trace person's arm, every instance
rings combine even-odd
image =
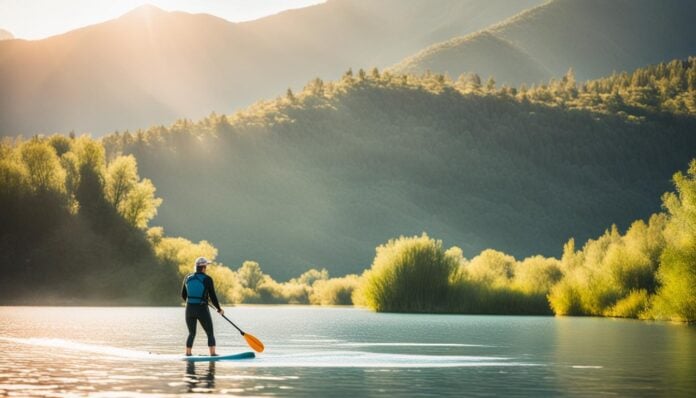
[[[184,278],[184,282],[182,284],[181,296],[184,301],[188,300],[187,299],[186,278],[185,280]]]
[[[211,277],[209,275],[205,280],[205,281],[209,297],[212,303],[216,309],[221,313],[222,309],[217,298],[214,287],[214,283]]]

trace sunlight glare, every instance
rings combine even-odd
[[[188,1],[180,0],[121,0],[117,1],[101,0],[67,0],[63,1],[39,0],[0,0],[0,28],[9,31],[17,38],[33,40],[40,39],[116,18],[138,7],[149,4],[167,11],[181,11],[191,13],[208,13],[233,22],[248,21],[291,9],[304,7],[324,2],[324,0],[231,0],[227,1],[215,0]]]

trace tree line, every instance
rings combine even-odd
[[[80,137],[55,135],[29,139],[3,140],[0,146],[0,266],[3,270],[2,287],[7,294],[1,299],[5,303],[91,303],[96,304],[143,303],[172,303],[171,298],[164,293],[177,276],[157,259],[143,232],[161,202],[151,181],[139,177],[135,157],[119,156],[108,161],[102,143],[86,136]]]
[[[213,114],[199,121],[180,120],[172,125],[112,134],[102,140],[109,155],[132,154],[137,158],[143,175],[153,180],[167,201],[160,210],[157,221],[183,235],[190,230],[224,248],[220,257],[226,264],[240,264],[250,257],[260,262],[269,274],[283,281],[313,266],[324,266],[338,274],[360,273],[372,258],[374,246],[388,237],[428,230],[447,241],[460,242],[467,254],[494,247],[521,258],[534,254],[557,255],[567,235],[585,241],[613,222],[624,230],[637,217],[643,217],[659,210],[659,195],[669,189],[669,176],[692,158],[696,145],[696,118],[667,104],[693,99],[694,59],[675,61],[585,83],[577,83],[571,74],[538,87],[498,87],[493,78],[486,81],[475,75],[464,75],[454,80],[440,74],[402,75],[376,70],[347,71],[341,79],[329,82],[313,78],[302,91],[288,90],[282,97],[258,103],[232,115]],[[635,91],[652,87],[673,87],[657,97],[658,107],[645,105]],[[191,191],[207,191],[190,209]],[[251,197],[263,198],[265,222],[259,222],[260,204]],[[616,96],[621,97],[622,108],[611,106]],[[218,220],[231,220],[233,228]],[[377,214],[384,222],[373,224]]]
[[[440,106],[463,100],[461,109],[476,108],[476,115],[491,113],[499,126],[511,120],[524,124],[547,112],[553,116],[534,127],[553,121],[558,109],[568,116],[568,127],[598,119],[603,128],[598,137],[615,128],[626,133],[614,141],[600,142],[601,166],[586,166],[610,187],[621,181],[609,173],[609,167],[628,167],[625,162],[610,163],[613,155],[601,148],[619,145],[633,133],[660,130],[659,139],[674,138],[681,150],[689,152],[689,138],[678,132],[692,127],[696,59],[684,61],[674,61],[581,84],[575,83],[572,73],[539,87],[497,88],[493,78],[483,84],[477,75],[462,75],[455,82],[442,74],[398,75],[377,70],[348,72],[336,83],[314,79],[298,94],[289,89],[283,97],[257,104],[230,117],[214,114],[196,123],[184,119],[169,127],[159,126],[135,132],[114,133],[102,139],[57,135],[3,141],[0,150],[0,261],[4,274],[5,302],[46,302],[47,296],[53,303],[174,303],[181,276],[189,272],[193,259],[201,255],[217,258],[217,249],[207,242],[166,236],[162,228],[148,226],[161,204],[152,181],[139,175],[139,166],[175,165],[173,154],[184,153],[186,159],[196,158],[206,146],[220,147],[250,164],[257,160],[245,156],[244,145],[258,145],[268,133],[295,157],[304,143],[291,142],[293,135],[304,133],[320,148],[312,162],[297,155],[294,165],[331,171],[333,166],[357,181],[377,169],[386,179],[399,169],[415,181],[423,181],[449,199],[457,199],[461,192],[447,190],[451,180],[434,180],[417,165],[384,162],[384,158],[362,155],[343,168],[341,148],[324,147],[327,140],[346,137],[328,134],[337,120],[324,119],[324,111],[337,108],[374,109],[373,103],[388,102],[410,110],[419,108],[423,99]],[[577,249],[573,239],[565,245],[561,259],[533,255],[520,261],[505,253],[488,249],[468,261],[459,248],[444,250],[441,243],[426,236],[395,239],[378,248],[370,269],[363,274],[330,279],[327,271],[313,269],[281,283],[263,272],[258,262],[246,261],[236,271],[219,262],[210,269],[225,303],[359,304],[381,311],[398,311],[541,314],[548,313],[693,320],[693,233],[690,220],[696,167],[692,165],[687,173],[675,175],[676,192],[664,196],[665,212],[632,224],[623,235],[616,226]],[[465,114],[469,129],[454,138],[472,136],[486,145],[466,154],[441,152],[436,138],[418,143],[424,154],[438,153],[437,172],[451,165],[459,169],[487,164],[480,148],[524,147],[529,137],[511,136],[504,127],[485,136],[475,136],[476,124],[489,129],[488,121]],[[469,188],[493,189],[486,181],[497,181],[499,172],[478,166],[482,174],[465,177]],[[561,179],[575,168],[551,150],[539,156],[543,166],[554,165]],[[221,178],[201,162],[190,163],[197,177],[204,171]],[[522,199],[537,190],[521,182],[517,193]],[[590,147],[582,147],[571,155],[581,160]],[[431,125],[455,123],[432,116]],[[477,161],[467,165],[456,163],[459,157]],[[607,200],[620,206],[622,198],[614,195]],[[530,160],[512,158],[515,167]],[[368,148],[382,156],[386,154],[377,146]],[[669,165],[668,160],[664,160],[650,168]],[[633,176],[629,169],[618,178]],[[328,173],[316,177],[328,180]]]
[[[35,137],[29,140],[3,140],[0,146],[0,229],[0,266],[4,274],[0,285],[5,293],[1,302],[5,304],[38,304],[141,305],[177,303],[181,278],[190,272],[195,258],[205,256],[214,259],[218,250],[205,240],[195,243],[184,238],[166,236],[162,227],[148,227],[163,200],[155,195],[156,189],[150,180],[139,176],[136,159],[131,155],[120,155],[108,159],[102,143],[87,136],[80,137],[53,135],[49,137]],[[209,272],[216,282],[219,296],[226,303],[351,304],[351,293],[359,280],[355,275],[330,279],[326,270],[310,270],[284,283],[279,283],[263,273],[258,263],[246,260],[236,272],[220,263],[211,266]]]
[[[354,294],[354,300],[380,311],[475,313],[580,315],[669,320],[694,322],[696,317],[696,161],[693,160],[686,173],[679,172],[674,175],[675,191],[663,195],[664,212],[652,215],[647,222],[638,219],[623,235],[614,225],[598,238],[589,240],[579,249],[572,238],[565,244],[561,259],[533,256],[520,261],[504,253],[489,248],[470,260],[465,259],[458,246],[445,250],[441,242],[426,235],[394,239],[379,247],[371,268],[361,276],[361,282]]]
[[[560,79],[552,79],[546,84],[528,86],[523,84],[519,87],[497,86],[494,75],[485,80],[477,73],[465,73],[453,79],[446,74],[426,72],[420,75],[394,73],[374,68],[368,72],[362,69],[355,73],[349,68],[338,81],[326,82],[319,78],[311,79],[299,94],[288,88],[284,96],[270,100],[260,101],[230,117],[213,113],[197,122],[186,119],[180,119],[169,127],[161,125],[135,131],[115,132],[105,137],[103,141],[109,153],[129,152],[147,146],[165,145],[178,148],[189,137],[222,136],[238,132],[245,127],[260,127],[282,123],[293,118],[289,109],[301,107],[309,108],[323,99],[331,99],[357,89],[362,90],[379,87],[383,88],[423,90],[440,94],[450,91],[465,95],[487,95],[577,110],[587,110],[598,113],[617,114],[637,120],[645,116],[660,113],[683,115],[693,115],[696,111],[696,56],[684,60],[674,60],[644,67],[631,72],[615,73],[608,77],[577,83],[572,68]]]

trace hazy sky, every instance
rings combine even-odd
[[[143,4],[151,4],[168,11],[176,10],[194,13],[209,13],[234,22],[249,20],[276,13],[286,9],[303,7],[308,5],[325,2],[322,0],[158,0],[0,0],[0,29],[9,30],[16,38],[31,39],[38,39],[62,33],[76,28],[101,22],[115,18]]]

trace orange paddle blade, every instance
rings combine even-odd
[[[255,337],[247,333],[246,332],[243,336],[245,339],[247,343],[254,351],[259,352],[263,352],[265,348],[262,342]]]

